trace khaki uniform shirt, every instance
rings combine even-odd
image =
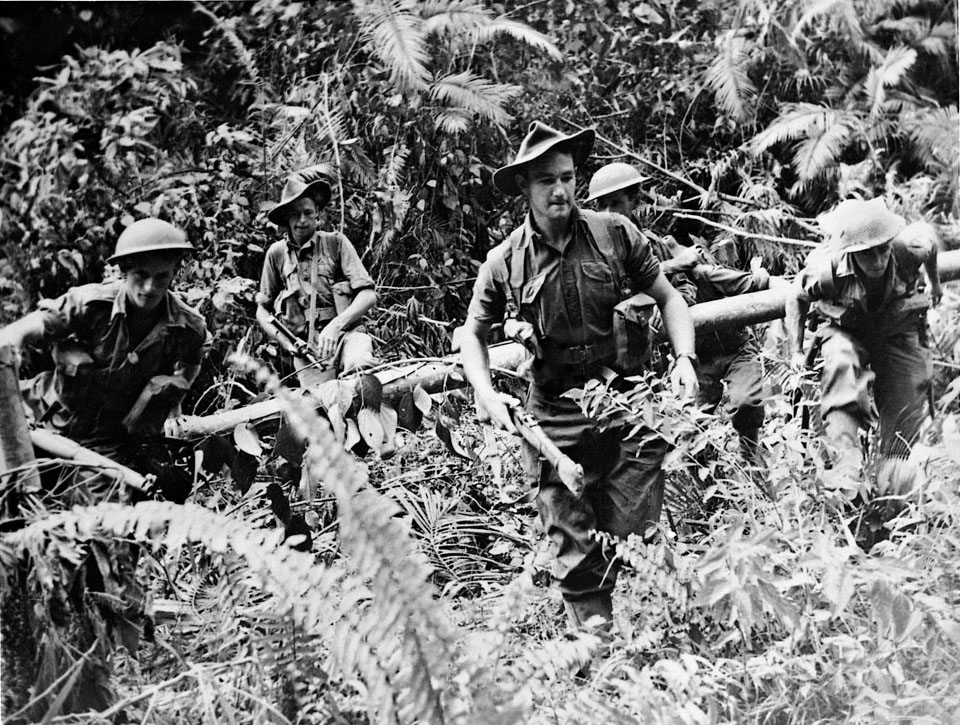
[[[871,297],[857,274],[849,255],[833,252],[826,243],[813,251],[799,277],[799,299],[812,302],[811,311],[822,319],[861,336],[892,336],[907,331],[915,331],[919,320],[929,306],[929,299],[920,288],[921,274],[920,268],[933,252],[933,242],[924,235],[902,234],[893,240],[891,258],[878,293]],[[832,285],[830,279],[831,270],[833,275]]]
[[[128,300],[121,280],[74,287],[58,298],[40,301],[38,311],[44,316],[45,338],[59,342],[54,352],[57,367],[21,384],[24,399],[36,418],[75,437],[88,437],[96,432],[115,433],[151,378],[158,375],[175,375],[184,367],[201,364],[210,346],[210,339],[203,318],[170,290],[161,304],[161,318],[136,347],[131,344],[126,320]]]
[[[316,265],[317,329],[337,315],[334,297],[334,284],[343,281],[348,283],[352,292],[376,287],[374,281],[365,268],[354,246],[344,235],[328,232],[317,232],[312,242],[303,246],[299,253],[290,246],[287,240],[277,241],[268,248],[263,268],[257,302],[268,307],[296,334],[306,336],[313,274],[312,266]],[[318,248],[319,254],[311,253]]]
[[[528,212],[518,250],[525,254],[525,271],[519,311],[520,317],[533,325],[548,361],[552,351],[610,343],[613,330],[613,309],[620,301],[613,271],[593,238],[586,221],[575,207],[571,224],[572,234],[562,246],[547,242],[534,226]],[[513,294],[510,287],[511,244],[508,238],[492,250],[479,270],[468,312],[469,316],[485,325],[502,322]],[[659,266],[646,241],[634,226],[621,216],[622,222],[615,222],[614,244],[633,292],[643,291],[659,276]],[[539,360],[534,362],[534,378],[539,384],[549,383],[557,374],[556,369]],[[589,377],[590,370],[582,369],[578,372]],[[607,365],[610,361],[593,361]]]

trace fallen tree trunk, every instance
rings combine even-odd
[[[763,323],[782,318],[785,313],[785,306],[789,289],[771,289],[765,291],[745,294],[696,305],[690,308],[696,329],[698,333],[712,332],[724,328]],[[940,254],[938,262],[941,280],[946,282],[960,279],[960,249]]]
[[[374,373],[383,385],[383,403],[394,406],[403,394],[419,386],[430,394],[466,386],[466,381],[460,369],[459,355],[455,354],[436,361],[403,365]],[[231,431],[239,424],[260,422],[280,416],[280,403],[274,398],[242,407],[206,416],[182,416],[167,421],[163,433],[170,438],[192,439]],[[515,343],[503,343],[489,347],[491,368],[511,371],[516,370],[527,353],[523,347]],[[356,380],[356,375],[340,379],[345,382]]]
[[[72,461],[79,466],[95,469],[119,483],[144,492],[147,487],[146,477],[139,473],[79,444],[71,439],[46,429],[38,428],[29,431],[29,437],[33,445],[54,457]]]
[[[701,334],[726,328],[769,322],[783,317],[790,287],[751,293],[696,305],[690,308],[697,332]],[[376,373],[383,384],[383,402],[394,406],[402,394],[418,385],[430,393],[466,386],[466,382],[460,369],[459,355],[451,355],[438,362],[407,365]],[[280,404],[276,399],[271,399],[244,407],[207,416],[185,416],[167,421],[164,432],[168,437],[190,439],[231,431],[239,424],[264,421],[279,416]],[[505,343],[489,347],[491,369],[515,370],[526,355],[524,348],[517,343]],[[939,255],[941,279],[945,281],[960,279],[960,249]]]
[[[34,491],[40,489],[40,481],[35,465],[35,459],[28,432],[28,425],[21,400],[18,379],[18,363],[16,350],[10,346],[2,346],[0,350],[0,481],[4,481],[4,487],[16,480],[23,491]],[[6,515],[12,517],[19,514],[14,511],[5,511]],[[10,498],[6,505],[10,505]]]

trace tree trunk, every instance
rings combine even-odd
[[[784,317],[787,295],[792,293],[789,288],[751,293],[695,305],[690,308],[697,334],[712,332],[726,328],[767,322]],[[437,363],[407,365],[375,374],[384,385],[383,398],[385,403],[394,404],[403,392],[419,385],[429,393],[466,386],[459,364],[459,355],[452,355]],[[279,416],[280,404],[275,400],[268,400],[248,406],[207,416],[184,416],[167,422],[165,432],[169,437],[191,439],[229,431],[242,423],[262,421]],[[490,367],[515,371],[525,356],[524,350],[518,343],[506,343],[490,347]],[[960,279],[960,249],[941,254],[939,260],[940,276],[943,281]]]
[[[5,530],[9,527],[19,528],[20,502],[22,493],[39,490],[40,483],[18,383],[18,362],[16,350],[8,346],[0,347],[0,489],[4,494],[3,524]],[[2,710],[8,714],[20,709],[29,699],[29,689],[33,684],[35,675],[34,658],[36,647],[30,624],[29,613],[32,606],[27,587],[27,568],[25,562],[16,562],[5,595],[0,603],[0,668],[3,674]]]

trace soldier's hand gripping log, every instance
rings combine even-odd
[[[573,495],[578,496],[582,493],[584,486],[584,472],[582,466],[561,451],[542,429],[535,417],[528,412],[516,406],[509,406],[508,408],[513,422],[521,436],[536,449],[557,472],[563,484],[570,490]]]

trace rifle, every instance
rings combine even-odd
[[[584,472],[582,467],[561,451],[542,429],[535,417],[526,411],[514,406],[507,406],[513,422],[521,436],[537,450],[557,472],[562,482],[574,496],[580,496],[584,486]]]
[[[277,333],[277,336],[293,348],[298,356],[307,360],[311,365],[323,370],[330,367],[330,361],[321,359],[311,345],[306,341],[296,335],[274,314],[268,313],[268,322],[273,326]]]

